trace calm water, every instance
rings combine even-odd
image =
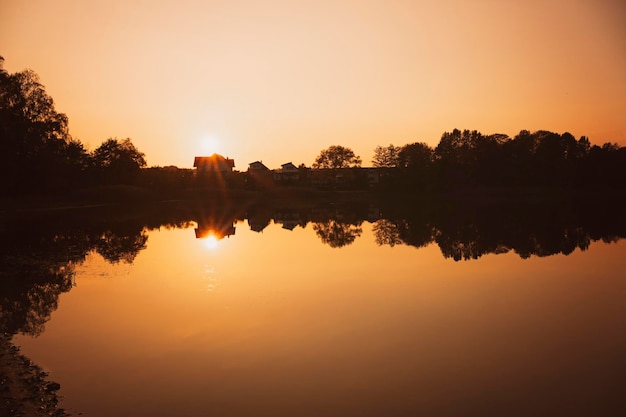
[[[560,240],[534,233],[528,219],[486,227],[481,221],[433,220],[426,224],[397,217],[383,219],[379,210],[368,206],[359,216],[332,208],[333,216],[316,211],[246,209],[226,216],[222,211],[184,216],[163,225],[119,221],[109,229],[105,222],[89,230],[76,226],[60,234],[48,221],[28,227],[17,249],[53,259],[55,285],[33,283],[39,290],[24,289],[25,312],[14,313],[13,343],[61,385],[62,407],[86,417],[117,416],[296,416],[621,415],[625,411],[626,359],[626,242],[601,227],[584,229],[585,220],[539,222],[537,227],[556,227]],[[516,224],[529,234],[517,236],[507,224]],[[38,291],[49,304],[32,302]]]

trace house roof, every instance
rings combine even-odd
[[[291,162],[287,162],[289,163],[282,164],[281,166],[283,170],[287,169],[294,170],[294,169],[297,170],[297,167]]]
[[[249,168],[255,170],[268,170],[270,169],[266,166],[260,161],[256,161],[249,164]]]
[[[225,165],[231,168],[235,167],[234,159],[226,158],[223,156],[215,153],[210,156],[196,156],[194,159],[194,167],[204,166],[209,165],[214,165],[218,166],[221,165]]]

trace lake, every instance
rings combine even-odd
[[[113,213],[67,210],[62,213],[27,213],[3,226],[4,248],[2,324],[24,356],[48,373],[47,379],[59,383],[60,407],[73,414],[85,416],[300,416],[621,415],[626,409],[626,242],[621,207],[566,209],[562,205],[446,206],[419,207],[395,204],[384,207],[368,204],[328,203],[310,207],[216,204],[137,213],[121,209]]]

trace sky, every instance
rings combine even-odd
[[[93,150],[109,137],[128,138],[145,154],[149,166],[192,167],[194,157],[218,152],[235,160],[235,169],[245,171],[251,162],[259,160],[272,169],[288,162],[310,166],[321,150],[333,145],[347,146],[363,159],[363,166],[370,166],[374,147],[423,142],[435,147],[444,132],[457,128],[515,135],[521,130],[547,130],[588,136],[594,145],[612,141],[626,147],[626,1],[622,0],[330,0],[207,0],[142,1],[124,0],[0,0],[0,54],[5,58],[4,69],[11,73],[30,68],[37,72],[59,111],[68,115],[71,135]]]

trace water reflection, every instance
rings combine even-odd
[[[71,289],[75,266],[81,263],[92,250],[111,263],[131,263],[148,244],[148,230],[160,228],[185,227],[195,223],[195,238],[209,238],[208,242],[235,237],[236,223],[246,220],[251,231],[261,232],[272,222],[289,231],[310,225],[322,243],[334,248],[340,248],[353,244],[362,234],[362,222],[372,222],[375,244],[383,246],[407,245],[420,248],[436,243],[444,257],[459,260],[475,259],[486,254],[499,254],[512,251],[522,258],[572,253],[575,249],[586,250],[593,241],[614,242],[626,236],[626,221],[622,215],[624,205],[615,203],[603,205],[593,203],[572,205],[568,202],[546,204],[534,202],[507,204],[468,204],[421,202],[416,204],[378,203],[362,202],[287,205],[274,203],[252,204],[248,203],[172,205],[132,213],[109,211],[49,214],[43,216],[18,218],[5,222],[1,233],[2,249],[0,330],[11,335],[17,332],[38,335],[57,304],[58,295]]]
[[[40,336],[53,312],[57,309],[60,295],[71,290],[74,284],[76,266],[82,263],[90,252],[97,253],[110,263],[132,263],[140,251],[146,248],[149,227],[177,227],[187,225],[186,216],[176,211],[155,220],[152,212],[144,211],[138,216],[129,216],[129,212],[109,209],[104,211],[89,210],[64,212],[51,212],[35,215],[23,214],[4,219],[0,227],[0,358],[0,379],[2,386],[0,393],[0,415],[18,415],[31,412],[44,412],[48,415],[66,415],[62,409],[57,409],[58,399],[55,394],[59,384],[47,380],[45,372],[20,354],[11,343],[11,336],[19,333],[34,336]]]
[[[242,219],[243,213],[246,207],[242,205],[234,206],[230,204],[222,205],[211,205],[203,207],[196,207],[191,214],[197,225],[195,229],[196,238],[206,238],[211,237],[211,240],[219,240],[234,235],[236,231],[235,222]]]
[[[436,242],[444,257],[459,260],[475,259],[486,254],[499,254],[513,251],[522,258],[572,253],[575,249],[586,250],[592,241],[614,242],[626,236],[626,221],[622,215],[623,205],[615,203],[600,205],[593,203],[572,205],[568,202],[546,204],[525,202],[512,204],[476,205],[424,202],[409,204],[362,202],[288,205],[270,204],[231,203],[227,204],[196,205],[170,205],[132,213],[109,211],[51,214],[18,218],[4,223],[2,231],[2,259],[0,303],[0,331],[9,334],[22,333],[40,335],[52,311],[56,309],[59,295],[71,289],[75,266],[83,261],[89,252],[94,251],[111,263],[131,263],[148,244],[148,231],[152,229],[189,226],[195,222],[195,237],[208,239],[208,246],[215,246],[215,241],[235,236],[236,223],[247,219],[250,230],[261,233],[270,223],[280,224],[283,229],[292,231],[297,227],[306,228],[309,223],[321,242],[336,249],[353,244],[362,234],[362,224],[366,221],[373,223],[374,241],[381,246],[407,245],[420,248]]]
[[[330,247],[337,248],[352,244],[362,233],[361,223],[357,224],[352,224],[338,221],[330,218],[328,221],[322,222],[315,222],[313,225],[313,229],[322,242],[329,245]]]
[[[189,228],[194,225],[195,238],[203,238],[209,247],[214,247],[222,238],[238,239],[237,227],[247,228],[255,232],[264,232],[270,224],[280,225],[280,238],[287,242],[297,230],[310,228],[321,243],[333,248],[345,247],[370,234],[364,232],[365,223],[371,223],[374,242],[379,246],[424,248],[435,243],[444,257],[456,260],[476,259],[486,254],[516,253],[520,258],[565,254],[588,249],[593,241],[615,242],[626,236],[626,222],[622,215],[624,206],[619,204],[599,205],[588,204],[520,202],[513,204],[473,204],[449,202],[434,202],[402,203],[365,201],[361,202],[337,202],[288,204],[279,202],[212,204],[175,204],[123,212],[107,210],[52,213],[36,216],[19,216],[3,223],[0,233],[1,240],[0,267],[0,332],[8,336],[20,333],[36,336],[42,334],[46,324],[59,304],[59,296],[73,288],[76,269],[90,253],[97,253],[108,263],[134,263],[141,252],[150,245],[148,238],[152,229]],[[214,284],[214,270],[209,268],[207,274],[210,289]],[[0,342],[4,348],[9,348],[10,338],[5,337]],[[39,384],[44,391],[49,381],[42,380]]]
[[[524,259],[534,255],[545,256],[556,254],[571,254],[575,249],[586,250],[592,241],[614,242],[626,235],[626,225],[621,213],[624,204],[613,202],[604,205],[566,201],[548,203],[534,202],[524,202],[489,204],[446,203],[427,201],[411,204],[401,204],[385,202],[369,202],[319,205],[294,208],[267,204],[258,204],[247,207],[244,215],[251,231],[261,232],[272,223],[282,225],[282,229],[293,230],[297,227],[306,228],[309,222],[321,242],[336,249],[354,243],[362,234],[362,222],[372,222],[376,243],[381,246],[410,245],[418,248],[437,243],[444,257],[459,261],[479,258],[486,254],[500,254],[512,251]],[[240,218],[233,215],[224,226],[219,223],[208,226],[205,231],[213,229],[217,236],[228,236],[234,233],[231,223]]]
[[[231,220],[231,222],[225,223],[207,222],[209,223],[199,223],[195,229],[195,234],[196,238],[201,239],[208,239],[214,241],[220,240],[225,237],[229,237],[235,234],[236,229],[234,224]]]

